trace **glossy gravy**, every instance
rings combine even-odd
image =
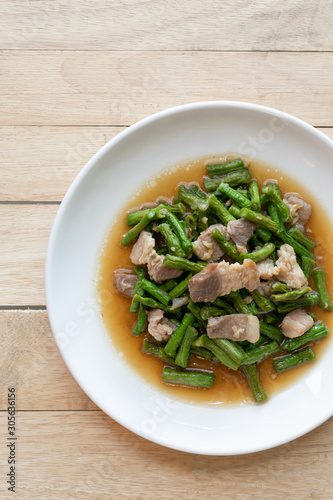
[[[120,243],[122,236],[129,229],[126,223],[126,213],[145,203],[154,201],[161,196],[169,198],[177,193],[178,183],[197,181],[202,186],[202,178],[206,174],[205,161],[213,157],[209,156],[170,167],[157,178],[151,179],[131,202],[123,206],[118,215],[118,221],[111,228],[107,236],[100,261],[98,287],[98,293],[101,305],[101,314],[107,330],[116,349],[123,353],[124,359],[136,372],[148,382],[176,398],[194,402],[214,405],[243,403],[252,400],[251,390],[241,370],[235,372],[219,363],[215,364],[193,356],[189,367],[201,369],[213,369],[216,379],[211,389],[197,389],[166,385],[161,380],[162,369],[166,363],[154,356],[142,353],[141,346],[148,333],[137,337],[130,333],[137,316],[129,313],[130,300],[116,291],[113,281],[113,273],[116,268],[129,268],[134,267],[128,258],[132,247],[122,247]],[[295,191],[301,194],[312,206],[312,215],[308,226],[311,231],[310,237],[317,242],[314,252],[318,265],[326,270],[329,277],[333,276],[333,250],[324,238],[332,229],[330,222],[319,201],[304,188],[299,182],[272,166],[253,160],[247,160],[253,177],[261,184],[265,179],[272,178],[277,179],[282,192]],[[264,389],[269,396],[289,385],[311,368],[311,362],[280,374],[276,375],[272,365],[272,357],[260,363],[260,380]],[[331,331],[333,319],[332,313],[322,311],[318,306],[312,310],[327,326]],[[317,359],[329,341],[329,336],[313,344]],[[333,292],[332,284],[328,280],[327,287],[329,293]],[[226,159],[228,155],[216,157],[217,160]]]

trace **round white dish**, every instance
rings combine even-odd
[[[165,168],[182,160],[230,151],[254,157],[279,167],[301,181],[312,192],[319,193],[323,205],[333,220],[333,199],[331,189],[333,177],[333,142],[323,134],[299,119],[270,108],[240,102],[206,102],[186,105],[163,111],[142,120],[121,133],[104,146],[84,167],[68,191],[58,211],[50,236],[46,264],[46,291],[47,305],[51,326],[60,351],[71,373],[89,397],[108,415],[135,433],[164,446],[192,453],[215,455],[243,454],[267,449],[287,442],[308,432],[333,415],[333,392],[331,388],[333,377],[333,342],[329,343],[327,351],[305,376],[285,390],[273,396],[263,405],[220,406],[216,407],[193,404],[173,399],[141,379],[125,362],[113,346],[100,319],[96,299],[95,283],[98,255],[112,219],[132,193],[148,179]]]

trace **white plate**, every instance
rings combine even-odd
[[[71,186],[60,207],[51,232],[46,263],[46,286],[47,306],[53,332],[60,351],[70,371],[87,395],[106,413],[125,427],[150,440],[168,447],[194,453],[216,455],[242,454],[267,449],[289,441],[313,429],[333,414],[333,362],[333,343],[329,344],[327,351],[308,373],[294,385],[274,396],[266,404],[215,408],[173,400],[144,381],[125,363],[109,341],[94,305],[95,291],[96,263],[101,244],[113,216],[134,190],[159,171],[181,160],[226,151],[234,151],[272,163],[301,180],[304,185],[319,194],[323,204],[333,220],[332,174],[333,170],[333,142],[320,132],[294,117],[266,107],[238,102],[208,102],[181,106],[158,113],[139,122],[110,141],[89,161]]]

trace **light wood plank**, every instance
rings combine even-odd
[[[0,239],[1,243],[0,264],[0,305],[45,305],[44,284],[44,266],[47,244],[53,220],[58,209],[58,205],[0,205]]]
[[[275,500],[286,499],[295,500],[332,498],[333,492],[332,476],[333,456],[333,418],[317,429],[295,441],[275,449],[250,455],[229,457],[204,457],[166,449],[136,436],[100,412],[28,412],[18,414],[18,431],[17,454],[18,461],[17,490],[23,499],[94,499],[101,498],[124,499],[154,499],[168,500],[175,498],[182,500],[190,498],[196,500],[221,498],[228,500],[256,500],[260,498]],[[1,435],[6,436],[5,419],[1,419],[0,427]],[[5,494],[5,485],[2,479],[0,486],[3,498],[12,498]],[[4,445],[0,452],[1,462],[6,458],[6,449]]]
[[[61,201],[68,188],[76,176],[85,164],[95,153],[99,148],[124,129],[123,127],[47,127],[0,127],[0,140],[2,155],[0,166],[0,176],[2,180],[0,190],[0,200],[5,201]]]
[[[121,127],[20,127],[2,126],[0,130],[0,142],[3,153],[0,164],[0,177],[2,181],[0,189],[0,201],[6,201],[61,201],[71,183],[84,165],[101,146],[125,128]],[[320,129],[333,140],[333,128]]]
[[[179,104],[207,100],[238,100],[258,103],[281,109],[295,115],[316,126],[333,126],[333,107],[328,104],[333,86],[333,53],[256,53],[182,52],[85,52],[11,51],[2,53],[0,60],[0,87],[3,98],[0,125],[128,125],[149,114]]]
[[[0,410],[7,409],[6,395],[8,387],[15,387],[17,396],[16,410],[92,410],[97,408],[91,400],[85,394],[78,385],[64,363],[56,345],[49,323],[47,311],[27,310],[0,310],[0,329],[2,333],[0,339],[1,356],[0,361]]]
[[[100,0],[97,4],[87,0],[43,0],[34,0],[27,2],[23,0],[1,3],[0,16],[5,29],[0,32],[0,48],[15,49],[24,49],[28,48],[69,49],[128,50],[134,47],[140,50],[236,50],[316,50],[333,50],[333,33],[332,29],[333,13],[330,0],[312,0],[305,2],[298,0],[264,2],[257,0],[247,3],[240,0],[227,0],[223,2],[192,0],[186,2],[150,0],[120,0],[111,3],[104,0]]]

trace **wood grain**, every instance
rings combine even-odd
[[[56,127],[49,126],[37,127],[1,126],[0,131],[0,143],[2,147],[2,152],[0,164],[0,177],[2,181],[0,188],[0,201],[61,201],[73,180],[85,164],[101,146],[124,129],[124,127]],[[333,140],[333,127],[320,130]]]
[[[0,205],[0,239],[1,243],[0,264],[0,305],[45,305],[44,284],[44,272],[46,249],[53,220],[58,209],[58,205]]]
[[[5,410],[7,406],[6,395],[8,387],[15,387],[17,396],[16,410],[92,410],[97,408],[91,400],[85,394],[78,385],[67,368],[58,350],[49,324],[47,311],[27,310],[0,310],[0,329],[2,333],[0,339],[1,356],[0,361],[0,410]]]
[[[20,498],[66,499],[154,499],[169,500],[174,497],[180,500],[191,498],[195,500],[223,498],[229,500],[285,499],[289,500],[320,499],[327,500],[333,496],[332,470],[333,462],[333,418],[310,433],[288,444],[271,450],[249,455],[228,457],[206,457],[169,450],[136,436],[100,412],[26,412],[18,414],[18,433],[19,473],[17,477],[17,489]],[[0,420],[0,432],[2,436],[6,435],[5,420]],[[0,485],[1,498],[11,498],[5,494],[3,480]]]
[[[316,126],[333,126],[333,110],[331,96],[333,85],[333,53],[235,52],[112,52],[4,51],[0,58],[0,86],[2,98],[1,125],[128,125],[147,115],[179,104],[209,100],[238,100],[258,103],[281,109],[295,115]]]
[[[157,0],[120,0],[111,3],[105,0],[95,3],[88,0],[44,0],[2,2],[0,16],[6,29],[0,32],[0,48],[13,49],[56,49],[127,50],[134,48],[141,50],[262,50],[320,51],[333,49],[333,14],[330,0],[309,0],[305,2],[298,0],[264,2],[257,0],[247,3],[240,0],[222,2],[193,0],[180,3],[176,0],[161,2]]]

